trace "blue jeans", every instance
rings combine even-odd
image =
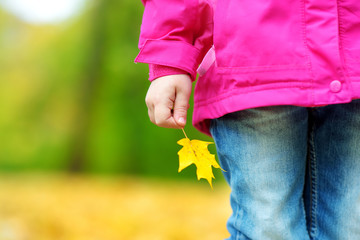
[[[347,104],[332,105],[315,108],[308,108],[292,106],[281,106],[267,107],[245,110],[226,115],[211,122],[211,133],[215,141],[221,166],[225,170],[224,175],[232,190],[230,200],[233,213],[227,224],[232,240],[248,239],[271,240],[323,239],[335,240],[360,239],[360,101],[357,100]]]

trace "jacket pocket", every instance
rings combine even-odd
[[[214,46],[216,54],[216,64],[217,70],[224,73],[228,72],[232,73],[237,72],[259,72],[297,69],[296,70],[307,68],[308,64],[307,50],[305,46],[304,15],[304,11],[302,1],[266,0],[218,0],[214,18]]]

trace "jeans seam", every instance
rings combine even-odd
[[[235,225],[238,224],[239,218],[239,208],[240,208],[237,204],[235,215],[235,220],[234,218],[235,224]],[[241,235],[239,234],[241,234],[239,230],[238,230],[236,234],[236,240],[240,240]]]
[[[317,233],[317,198],[318,200],[317,191],[317,168],[316,153],[314,137],[315,124],[313,123],[310,134],[309,138],[310,156],[310,186],[311,190],[310,197],[310,222],[310,235],[311,239],[314,239]]]

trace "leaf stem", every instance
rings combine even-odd
[[[186,138],[188,139],[188,138],[185,132],[184,128],[181,128]]]

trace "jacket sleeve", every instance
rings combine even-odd
[[[167,66],[180,69],[186,71],[191,75],[193,80],[196,78],[196,69],[204,56],[212,44],[213,14],[213,4],[208,0],[142,0],[145,7],[141,28],[139,43],[140,51],[134,62],[138,62]]]

